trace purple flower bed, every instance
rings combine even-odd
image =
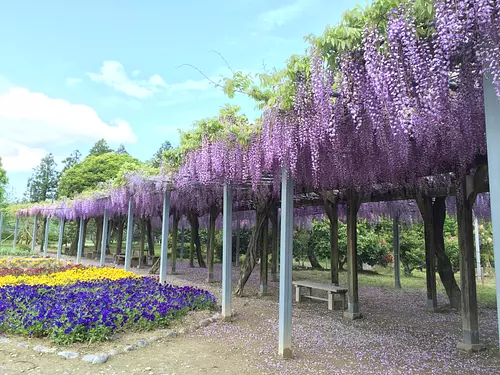
[[[126,278],[114,281],[104,280],[89,282],[79,282],[75,284],[62,286],[24,285],[6,286],[0,289],[0,332],[21,334],[39,337],[48,337],[56,343],[63,344],[90,341],[104,341],[120,329],[147,330],[168,326],[170,321],[192,310],[214,308],[216,301],[215,297],[207,291],[191,287],[177,287],[170,285],[160,285],[156,278],[144,277],[142,278]]]

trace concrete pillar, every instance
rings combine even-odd
[[[231,318],[231,306],[232,284],[232,206],[233,200],[232,187],[228,182],[224,185],[223,208],[223,254],[222,277],[222,316],[225,321]]]
[[[34,224],[32,240],[32,252],[33,256],[35,253],[36,243],[37,235],[37,231],[38,217],[39,216],[35,215],[34,220]]]
[[[124,271],[130,271],[131,265],[132,250],[133,231],[134,223],[133,219],[134,211],[134,202],[132,198],[129,201],[128,209],[127,222],[127,226],[126,249],[125,254]]]
[[[474,218],[475,238],[476,259],[477,277],[478,280],[482,280],[482,271],[481,264],[480,251],[480,247],[479,228],[478,219],[475,215]]]
[[[13,249],[16,249],[17,242],[18,238],[19,226],[19,218],[20,217],[16,216],[15,225],[14,237],[13,244]]]
[[[62,255],[63,238],[64,230],[64,220],[65,219],[61,218],[59,220],[59,228],[58,245],[56,259],[59,260],[61,259]]]
[[[492,81],[490,77],[485,77],[484,82],[484,97],[485,107],[486,129],[487,148],[488,158],[488,167],[490,194],[490,201],[492,225],[494,256],[495,259],[500,259],[500,146],[500,102],[496,94]],[[496,279],[496,300],[500,302],[500,267],[495,267]],[[497,309],[499,327],[498,332],[500,337],[500,308]]]
[[[160,283],[166,283],[167,269],[168,240],[169,228],[170,206],[170,198],[171,194],[170,189],[164,192],[163,208],[162,221],[162,230],[161,247],[160,270]]]
[[[400,273],[400,245],[399,222],[399,218],[396,214],[393,219],[393,245],[394,251],[393,249],[394,263],[394,272],[395,288],[401,288]]]
[[[359,197],[355,192],[351,192],[347,206],[347,251],[348,285],[348,308],[343,314],[344,317],[350,319],[358,319],[362,317],[359,308],[358,283],[357,262],[357,215],[360,205]]]
[[[457,189],[457,211],[458,233],[460,256],[460,276],[463,336],[462,341],[457,344],[457,348],[469,352],[482,350],[485,347],[479,341],[479,332],[476,287],[474,253],[473,228],[473,223],[472,208],[474,199],[469,197],[474,194],[469,194],[467,187],[470,183],[466,180],[472,180],[472,176],[469,175],[462,179]]]
[[[184,258],[184,249],[185,251],[184,244],[184,227],[181,227],[180,238],[180,258],[182,262]]]
[[[79,230],[79,234],[77,252],[76,262],[81,264],[82,255],[85,243],[84,232],[85,219],[82,216],[80,219]]]
[[[50,226],[50,216],[47,216],[45,229],[44,236],[44,248],[43,255],[45,258],[48,254],[48,245]]]
[[[104,266],[105,264],[105,259],[108,240],[108,234],[109,216],[107,208],[104,209],[103,218],[102,238],[101,245],[100,262],[100,266]]]
[[[294,185],[292,177],[288,173],[283,167],[282,172],[281,205],[281,229],[280,252],[280,281],[279,304],[279,345],[278,352],[281,357],[289,359],[292,357],[292,349],[291,345],[292,337],[292,271],[293,249],[293,211]]]

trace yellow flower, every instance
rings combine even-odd
[[[131,272],[127,272],[122,269],[120,269],[109,267],[103,267],[101,268],[85,268],[73,269],[62,272],[53,273],[48,275],[32,276],[23,275],[21,276],[6,276],[0,277],[0,287],[17,284],[34,285],[47,285],[51,286],[72,284],[81,281],[90,281],[102,279],[116,280],[129,277],[136,278],[140,277]]]

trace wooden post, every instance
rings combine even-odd
[[[59,221],[59,228],[58,245],[56,259],[59,260],[61,259],[62,255],[63,236],[64,234],[64,218],[60,218]]]
[[[126,250],[125,252],[124,271],[130,271],[131,265],[131,259],[133,250],[132,249],[132,245],[134,226],[133,216],[134,214],[134,202],[132,198],[130,198],[128,207],[127,224]]]
[[[329,220],[330,232],[330,264],[331,282],[335,285],[339,285],[339,257],[338,234],[339,223],[338,220],[338,204],[324,200],[324,207],[327,214]]]
[[[48,242],[49,238],[50,222],[50,216],[47,216],[46,221],[44,237],[44,245],[43,256],[46,257],[48,253]]]
[[[229,320],[232,314],[231,309],[232,281],[232,206],[233,202],[232,187],[229,183],[224,184],[223,209],[223,254],[222,277],[222,318],[225,320]]]
[[[37,229],[38,221],[38,217],[36,214],[34,217],[34,224],[32,240],[32,253],[33,255],[35,254],[37,235]]]
[[[272,231],[271,236],[271,282],[278,282],[278,239],[279,234],[278,215],[278,206],[279,205],[275,204],[272,209],[270,214],[271,230]]]
[[[84,231],[85,221],[84,217],[80,217],[79,229],[78,246],[77,251],[76,262],[77,264],[81,263],[81,261],[83,250],[85,243],[85,236]]]
[[[417,199],[417,203],[423,219],[424,223],[425,250],[426,264],[426,275],[427,297],[427,309],[434,311],[437,309],[436,275],[435,269],[434,234],[433,206],[432,198],[423,195],[422,197]]]
[[[260,262],[260,286],[259,295],[264,296],[268,294],[268,233],[269,221],[266,217],[264,224],[263,235],[261,247]]]
[[[457,348],[468,352],[477,351],[484,349],[484,345],[479,342],[479,333],[477,303],[475,271],[474,253],[473,222],[472,208],[475,198],[472,176],[468,175],[462,178],[457,189],[457,198],[456,196],[457,208],[458,238],[459,242],[460,258],[460,275],[462,315],[463,341],[457,344]]]
[[[104,209],[103,218],[103,223],[101,247],[100,260],[100,265],[103,266],[105,265],[105,259],[108,240],[108,231],[109,217],[107,208]]]
[[[280,281],[279,304],[279,343],[278,352],[281,357],[289,359],[292,357],[292,282],[293,239],[293,212],[294,184],[291,176],[283,167],[282,172],[281,205],[281,229],[280,252]]]
[[[214,274],[214,266],[215,246],[215,242],[216,220],[219,212],[216,205],[212,205],[209,210],[209,223],[208,238],[209,238],[207,250],[208,274],[207,282],[211,283],[215,281]]]
[[[237,219],[236,224],[236,235],[235,254],[235,266],[238,267],[240,266],[240,229],[241,231],[240,225],[240,221],[241,220]]]
[[[350,319],[358,319],[362,317],[362,315],[359,310],[358,282],[357,263],[357,215],[360,205],[359,195],[352,190],[349,194],[349,200],[347,206],[347,251],[348,285],[348,309],[343,314],[344,317]]]
[[[396,214],[393,219],[393,245],[394,249],[393,253],[394,259],[394,272],[395,288],[401,288],[400,273],[400,245],[399,222],[399,218]]]
[[[170,205],[170,190],[166,190],[164,194],[163,206],[162,225],[161,253],[160,264],[160,283],[166,283],[167,269],[168,240],[169,227]]]
[[[16,214],[15,227],[13,243],[13,249],[16,249],[17,242],[18,238],[19,228],[19,218]]]

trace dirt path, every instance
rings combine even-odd
[[[18,337],[10,337],[10,343],[0,345],[0,374],[223,374],[437,374],[500,374],[500,358],[497,347],[496,310],[480,309],[481,338],[489,349],[478,354],[468,355],[457,351],[455,346],[460,334],[460,314],[454,313],[435,314],[425,311],[425,292],[361,287],[360,298],[364,319],[357,321],[343,320],[340,311],[329,312],[324,302],[302,302],[293,306],[293,360],[285,361],[277,357],[278,320],[277,283],[271,283],[271,297],[257,298],[258,274],[251,276],[245,298],[233,298],[234,308],[238,314],[232,323],[218,322],[180,337],[163,339],[144,348],[113,356],[104,365],[89,365],[79,359],[66,360],[53,354],[39,354],[30,349],[15,347],[16,342],[37,343]],[[181,285],[195,285],[208,289],[220,299],[220,283],[205,284],[206,269],[188,269],[186,263],[178,263],[178,275],[169,275],[168,282]],[[114,347],[120,349],[142,338],[154,336],[159,332],[123,335],[117,341],[85,348],[75,347],[82,352],[90,351],[94,353]],[[203,316],[189,317],[175,329],[186,326]],[[216,266],[216,277],[220,278],[220,266]],[[237,270],[233,268],[233,278],[237,279]]]

